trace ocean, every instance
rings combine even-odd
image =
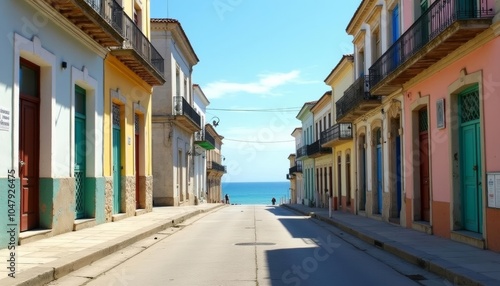
[[[254,204],[265,205],[271,205],[271,200],[274,196],[277,204],[283,201],[288,201],[290,198],[290,194],[289,190],[290,186],[290,182],[222,182],[222,194],[223,198],[228,193],[230,204],[250,205]]]

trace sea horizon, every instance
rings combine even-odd
[[[248,205],[256,204],[261,205],[271,205],[272,198],[275,198],[277,204],[290,199],[289,189],[291,184],[287,181],[276,181],[272,182],[222,182],[222,196],[229,195],[229,204]]]

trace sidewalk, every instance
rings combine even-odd
[[[16,247],[16,278],[8,277],[7,261],[10,251],[6,249],[0,249],[0,285],[4,286],[11,285],[43,285],[128,246],[136,242],[159,232],[167,228],[178,224],[193,216],[225,206],[221,204],[202,204],[195,206],[173,207],[154,207],[153,211],[139,216],[130,217],[116,222],[106,223],[80,230],[62,234],[21,245]]]
[[[328,223],[368,243],[379,247],[384,250],[404,259],[429,271],[439,275],[451,281],[456,285],[500,285],[500,254],[488,250],[484,250],[451,240],[405,228],[370,218],[339,211],[332,211],[332,218],[329,218],[328,209],[312,208],[297,204],[283,206]]]

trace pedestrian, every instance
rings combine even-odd
[[[273,196],[272,201],[272,205],[275,205],[276,201],[276,200]]]
[[[225,203],[228,204],[229,204],[229,197],[227,193],[225,196]]]

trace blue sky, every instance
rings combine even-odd
[[[151,18],[173,18],[179,20],[200,61],[193,69],[192,80],[200,86],[210,101],[207,112],[207,119],[217,116],[220,120],[216,131],[224,137],[222,149],[228,172],[223,178],[224,182],[285,181],[289,166],[288,156],[296,150],[291,132],[302,124],[295,117],[305,101],[318,100],[329,88],[323,81],[344,54],[353,53],[352,37],[346,34],[345,29],[360,1],[301,0],[151,0]]]

